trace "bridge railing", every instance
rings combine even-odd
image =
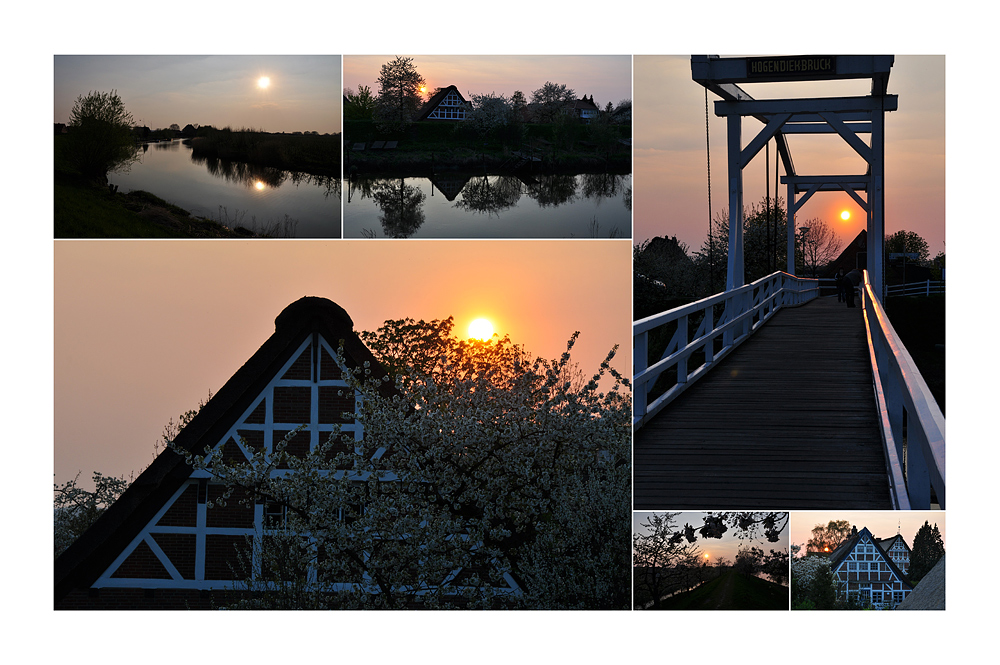
[[[925,296],[941,294],[945,294],[945,282],[940,280],[927,280],[924,282],[914,282],[886,287],[886,297],[897,296]]]
[[[634,401],[633,426],[639,428],[752,334],[782,307],[804,304],[819,294],[818,280],[799,278],[779,271],[742,287],[722,293],[633,322],[633,397]],[[650,346],[662,346],[664,339],[668,340],[659,360],[649,365]],[[666,389],[659,396],[652,392],[662,374]]]
[[[892,497],[896,509],[930,509],[932,500],[932,487],[940,508],[945,509],[945,418],[908,352],[894,330],[880,302],[874,296],[867,271],[865,271],[862,301],[873,375],[876,404],[878,409]]]

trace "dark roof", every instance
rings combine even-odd
[[[860,265],[856,262],[858,253],[867,253],[867,231],[863,228],[858,235],[846,246],[838,257],[826,266],[823,276],[835,276],[839,269],[843,268],[845,273],[858,268],[863,269],[867,266],[863,261]]]
[[[881,546],[879,541],[871,534],[865,526],[860,530],[853,534],[832,552],[829,557],[831,570],[835,570],[843,561],[859,542],[865,534],[881,554],[884,561],[888,564],[890,571],[900,579],[903,583],[912,588],[912,584],[903,572],[899,569]]]
[[[176,437],[175,444],[187,451],[201,455],[206,445],[215,446],[309,335],[319,332],[334,348],[342,339],[348,367],[356,367],[368,361],[378,373],[385,371],[354,331],[352,319],[343,308],[328,299],[316,297],[303,297],[285,308],[275,319],[275,331]],[[192,473],[192,469],[179,454],[167,449],[136,479],[111,507],[55,561],[55,597],[56,603],[74,588],[87,588],[92,584]],[[390,383],[384,383],[381,390],[389,395],[394,390]]]
[[[922,578],[914,589],[895,609],[899,610],[945,610],[946,595],[945,584],[945,556],[942,557],[932,569]]]
[[[884,552],[888,553],[896,540],[900,540],[908,552],[910,549],[905,540],[901,535],[898,534],[888,539],[879,539],[878,543]]]
[[[575,101],[573,108],[577,110],[594,110],[599,112],[600,110],[593,101],[593,95],[588,98],[585,94],[581,99]]]
[[[447,87],[439,89],[424,105],[413,120],[417,121],[426,120],[430,114],[441,102],[449,92],[454,91],[464,103],[468,103],[466,99],[461,94],[455,85],[451,85]]]

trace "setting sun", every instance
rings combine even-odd
[[[270,84],[270,78],[266,76],[263,76],[258,79],[257,84],[259,88],[264,89],[268,88]]]
[[[494,331],[491,322],[483,318],[479,318],[470,323],[468,330],[470,338],[480,339],[485,341],[491,338]]]
[[[259,191],[263,190],[265,188],[265,184],[264,183],[260,181],[256,181],[254,185],[255,189]]]
[[[845,210],[843,210],[840,216],[842,220],[846,221],[850,219],[851,215],[849,211]]]

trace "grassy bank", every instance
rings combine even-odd
[[[195,156],[211,157],[315,175],[340,176],[340,159],[341,145],[340,134],[324,135],[300,134],[272,134],[251,129],[233,130],[229,128],[219,129],[204,127],[199,129],[190,143]]]
[[[459,123],[423,122],[415,123],[403,132],[390,134],[379,132],[372,121],[345,121],[344,174],[393,173],[405,172],[411,175],[452,170],[496,172],[515,163],[514,153],[530,154],[540,160],[526,165],[525,169],[535,173],[562,173],[571,174],[604,172],[631,173],[631,149],[618,140],[630,137],[630,127],[598,127],[581,124],[524,125],[513,138],[485,140],[474,135]],[[371,149],[374,141],[397,140],[397,147],[390,150]],[[364,150],[354,150],[360,144],[364,144]]]
[[[112,192],[105,183],[94,182],[83,178],[67,159],[65,137],[56,137],[54,148],[54,238],[242,238],[267,236],[260,229],[252,230],[233,224],[226,225],[214,220],[192,216],[189,212],[146,191],[136,190],[128,193]],[[271,231],[281,231],[274,227]]]

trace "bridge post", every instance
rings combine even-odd
[[[648,364],[648,358],[647,343],[648,335],[645,331],[637,335],[633,336],[633,376],[639,374],[647,368]],[[634,417],[644,417],[646,412],[647,404],[647,389],[645,385],[634,386],[633,397],[633,401]]]
[[[795,183],[788,182],[787,189],[786,207],[787,213],[787,272],[791,275],[795,275],[795,206],[793,205],[795,200]]]
[[[874,292],[880,301],[884,300],[883,246],[884,242],[884,132],[885,122],[884,97],[880,97],[882,108],[871,113],[871,144],[869,206],[869,224],[867,236],[867,266]]]
[[[742,117],[738,114],[728,115],[728,169],[729,191],[729,242],[727,264],[727,281],[726,290],[729,291],[744,285],[745,281],[744,269],[743,208],[743,191],[741,155],[741,129]]]

